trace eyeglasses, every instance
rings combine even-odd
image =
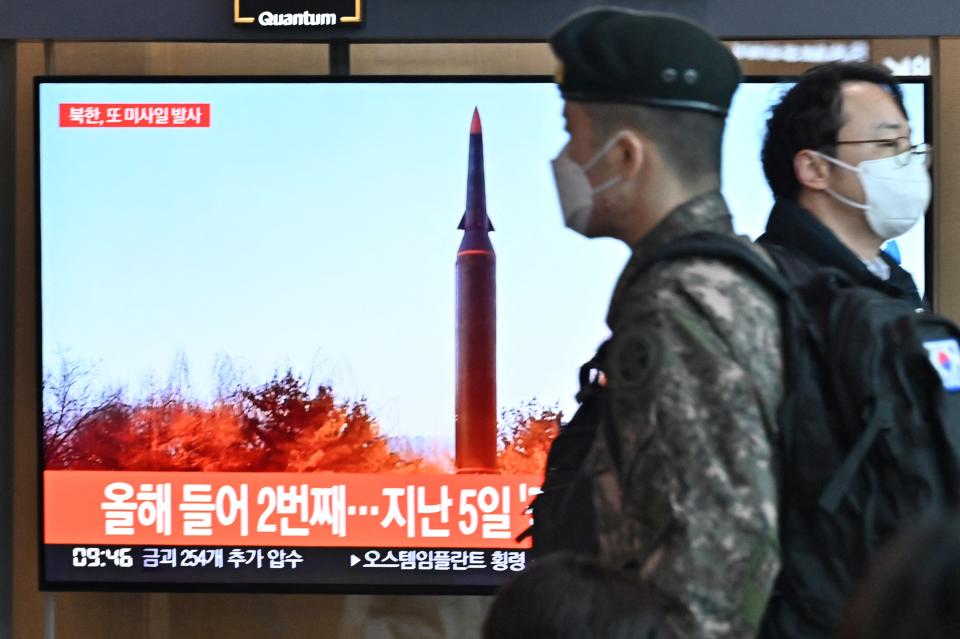
[[[911,144],[908,137],[902,136],[895,138],[860,140],[849,140],[837,141],[832,145],[859,144],[874,144],[881,148],[889,150],[889,155],[895,158],[898,166],[906,166],[913,161],[914,155],[922,158],[925,164],[929,169],[932,159],[932,146],[927,143]]]

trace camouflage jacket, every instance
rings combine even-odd
[[[596,437],[585,464],[592,481],[601,558],[640,576],[649,585],[673,635],[685,639],[746,639],[755,635],[779,565],[777,534],[778,481],[775,453],[776,413],[782,394],[782,367],[778,305],[763,287],[732,266],[713,259],[691,258],[658,264],[640,273],[641,264],[669,241],[694,231],[732,232],[731,216],[720,193],[703,194],[674,210],[637,245],[615,289],[607,321],[612,331],[605,363],[613,440],[619,443],[621,462],[617,472],[605,437]]]

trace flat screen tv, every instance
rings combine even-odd
[[[604,309],[629,249],[613,240],[587,241],[563,227],[549,163],[565,143],[560,96],[547,78],[50,78],[37,80],[37,106],[42,408],[40,423],[42,518],[41,583],[48,589],[235,590],[476,593],[490,591],[525,567],[529,542],[515,540],[531,523],[527,506],[539,490],[547,449],[562,420],[576,409],[577,371],[607,334]],[[740,232],[758,236],[772,202],[757,160],[766,110],[787,84],[750,81],[737,94],[724,144],[724,188]],[[903,264],[925,284],[923,228],[897,241]],[[925,130],[925,84],[906,83],[908,106],[918,140]]]

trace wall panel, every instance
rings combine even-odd
[[[934,162],[935,197],[934,252],[935,303],[938,311],[960,321],[960,249],[960,188],[960,153],[956,153],[960,146],[960,38],[942,38],[936,43],[934,59],[934,117],[935,121]]]

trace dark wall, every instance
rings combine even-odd
[[[345,37],[355,41],[459,41],[542,41],[562,19],[574,11],[601,3],[678,13],[700,21],[723,38],[863,37],[960,35],[960,8],[956,0],[619,0],[608,2],[585,0],[364,0],[365,24],[359,27],[267,28],[233,25],[233,0],[0,0],[0,39],[175,40],[211,41],[278,40],[311,41]]]
[[[960,35],[960,4],[955,0],[734,0],[730,1],[708,0],[706,24],[721,37],[762,39],[820,37],[894,37],[901,36],[924,37]]]
[[[13,341],[12,334],[13,312],[13,228],[15,201],[14,187],[15,80],[15,48],[13,44],[0,42],[0,639],[10,639],[12,634],[12,483],[13,409],[12,405],[13,383]]]

